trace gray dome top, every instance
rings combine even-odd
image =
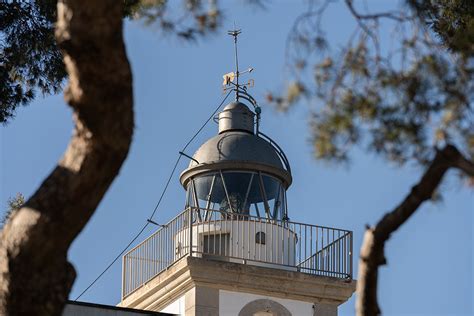
[[[272,145],[263,139],[256,135],[240,131],[230,131],[215,136],[202,145],[196,152],[193,157],[201,164],[207,164],[225,161],[240,161],[255,162],[269,165],[278,168],[284,169],[283,163]],[[199,164],[191,160],[189,169]]]
[[[276,145],[254,133],[254,118],[255,114],[244,104],[239,102],[232,102],[225,107],[223,111],[219,113],[219,134],[205,142],[195,153],[187,169],[183,171],[180,177],[181,184],[185,187],[191,178],[197,175],[224,170],[236,170],[262,172],[273,176],[280,179],[287,187],[291,184],[292,180],[287,161],[285,156],[285,164],[281,158],[281,149]]]

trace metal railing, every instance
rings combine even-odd
[[[352,231],[287,221],[273,220],[242,214],[237,214],[208,209],[188,208],[148,238],[127,253],[123,258],[122,299],[126,297],[183,257],[188,255],[216,260],[268,267],[351,280],[353,274],[352,257]],[[205,212],[206,216],[197,216]],[[205,221],[198,220],[205,217]]]
[[[186,210],[177,216],[168,223],[132,249],[122,257],[122,299],[166,269],[175,262],[189,253],[189,249],[180,249],[181,256],[176,254],[176,245],[189,245],[189,236],[183,236],[178,233],[188,227],[190,210]]]
[[[315,253],[308,258],[300,262],[297,266],[301,272],[314,273],[321,275],[335,277],[346,277],[348,278],[352,276],[352,232],[335,229],[330,230],[332,231],[326,230],[326,239],[332,236],[328,236],[331,232],[333,235],[330,243],[326,246]],[[350,254],[348,262],[347,260],[346,253]],[[323,238],[324,232],[321,233],[321,238]]]

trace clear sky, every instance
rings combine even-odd
[[[221,89],[222,75],[233,70],[233,43],[226,33],[235,20],[243,30],[239,47],[241,68],[254,67],[255,88],[250,91],[262,104],[265,93],[283,88],[285,80],[284,59],[285,39],[294,20],[304,9],[305,1],[271,1],[265,10],[224,1],[225,26],[219,33],[194,45],[160,35],[156,28],[144,26],[137,22],[127,22],[125,28],[127,51],[133,69],[136,125],[131,151],[119,175],[105,196],[95,214],[69,251],[69,257],[79,273],[70,297],[75,298],[115,257],[145,222],[155,205],[180,149],[208,117],[222,99]],[[379,300],[385,315],[473,315],[473,220],[474,202],[473,191],[461,186],[452,175],[443,185],[444,201],[437,204],[427,203],[393,236],[385,249],[389,265],[381,269],[379,285]],[[308,106],[301,104],[286,114],[278,113],[263,104],[262,131],[276,140],[285,151],[291,163],[294,181],[288,192],[289,215],[292,220],[353,230],[355,256],[359,252],[365,223],[373,224],[404,197],[423,171],[413,167],[397,168],[362,149],[355,149],[350,167],[334,167],[313,159],[309,141]],[[3,213],[8,198],[20,192],[29,197],[55,165],[68,143],[72,128],[71,111],[65,105],[61,94],[44,98],[40,97],[29,106],[19,109],[16,118],[8,125],[0,128],[1,138],[1,204]],[[120,260],[81,300],[116,305],[120,300],[121,266]],[[174,177],[163,201],[155,216],[156,221],[164,223],[183,209],[185,194],[178,180],[179,171]],[[325,25],[334,41],[341,41],[351,29],[351,18],[339,6],[329,12]],[[188,154],[192,154],[200,144],[217,132],[217,127],[212,121],[189,147]],[[340,307],[340,315],[353,315],[355,301],[353,296],[349,302]],[[155,228],[150,226],[140,240],[152,233]],[[187,161],[183,159],[179,167],[180,172],[186,167]],[[357,258],[354,263],[357,272]]]

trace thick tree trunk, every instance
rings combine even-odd
[[[442,150],[438,152],[418,184],[412,188],[411,192],[395,210],[384,215],[382,219],[373,227],[367,227],[362,244],[359,261],[359,269],[356,294],[357,292],[356,310],[358,316],[375,316],[381,313],[377,300],[378,267],[387,263],[386,262],[384,251],[385,242],[389,239],[391,234],[397,230],[418,208],[423,202],[431,198],[446,172],[450,168],[456,168],[461,170],[467,174],[474,177],[474,163],[464,158],[462,155],[454,146],[448,145]]]
[[[69,85],[65,92],[65,99],[73,109],[75,126],[71,141],[61,161],[22,208],[13,213],[0,235],[0,315],[60,315],[75,277],[75,271],[67,259],[67,252],[70,245],[86,224],[119,170],[128,153],[133,131],[132,77],[122,37],[122,1],[112,0],[63,0],[58,3],[58,21],[56,29],[56,38],[63,52],[64,60],[69,76]]]

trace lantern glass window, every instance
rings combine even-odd
[[[280,180],[269,175],[258,172],[242,171],[220,171],[202,175],[196,176],[188,184],[186,205],[204,211],[214,210],[224,213],[238,214],[246,216],[250,215],[262,218],[277,219],[284,219],[286,216],[285,190]]]

